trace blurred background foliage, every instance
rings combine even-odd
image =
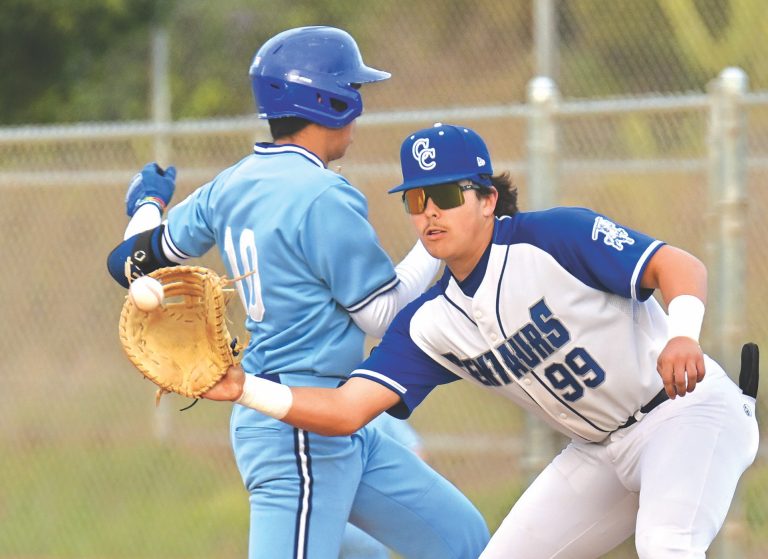
[[[154,26],[166,27],[172,39],[170,68],[173,119],[236,115],[254,112],[247,79],[248,63],[258,46],[280,29],[309,24],[326,24],[345,28],[355,35],[369,63],[389,70],[400,84],[396,92],[374,89],[368,99],[380,109],[461,104],[520,102],[535,66],[532,36],[532,4],[526,1],[411,0],[407,2],[381,2],[290,0],[61,0],[3,0],[0,11],[0,124],[140,120],[149,117],[149,81],[150,33]],[[560,1],[554,3],[559,46],[556,78],[564,98],[586,98],[653,93],[675,93],[697,90],[728,64],[742,67],[757,87],[768,85],[768,68],[761,60],[760,41],[768,26],[768,13],[762,0],[584,0]],[[403,94],[410,89],[402,84],[418,84],[418,95]]]

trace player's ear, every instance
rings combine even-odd
[[[496,204],[498,199],[498,192],[495,187],[490,187],[490,193],[486,195],[481,198],[482,208],[482,215],[485,217],[490,217],[494,215],[495,211]]]

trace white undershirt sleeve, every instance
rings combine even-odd
[[[124,235],[125,240],[135,235],[159,226],[162,221],[162,211],[154,204],[149,203],[142,205],[137,209],[127,226]]]
[[[355,324],[367,334],[374,337],[381,338],[396,314],[406,305],[425,291],[432,281],[440,266],[441,262],[429,254],[419,240],[400,263],[395,268],[399,282],[396,287],[376,297],[360,310],[350,314]]]

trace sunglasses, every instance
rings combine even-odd
[[[411,189],[404,191],[402,199],[407,213],[413,215],[421,214],[425,211],[427,200],[431,199],[440,209],[445,210],[455,208],[464,204],[464,197],[463,192],[470,190],[480,190],[482,187],[471,182],[452,182]]]

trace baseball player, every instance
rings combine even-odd
[[[163,224],[160,215],[173,194],[175,171],[148,164],[129,187],[126,200],[130,221],[124,241],[110,255],[107,266],[115,279],[128,286],[126,274],[136,276],[202,255],[216,244],[230,277],[246,276],[235,284],[245,308],[250,341],[242,356],[242,369],[283,386],[337,387],[362,358],[365,333],[380,337],[398,309],[421,293],[433,278],[439,264],[418,244],[395,270],[367,219],[367,206],[363,195],[341,176],[327,169],[328,163],[342,157],[352,141],[355,120],[364,110],[359,85],[388,79],[388,73],[365,66],[355,40],[345,31],[329,27],[305,27],[282,32],[265,43],[257,52],[249,69],[260,117],[268,119],[274,142],[255,144],[254,151],[170,210]],[[477,556],[490,538],[483,517],[454,486],[435,472],[409,450],[370,425],[340,437],[325,437],[288,425],[248,407],[236,405],[231,416],[231,439],[237,464],[250,497],[250,559],[337,559],[347,519],[407,558],[464,558]]]
[[[558,208],[534,212],[519,212],[509,174],[493,175],[490,156],[483,140],[469,128],[439,125],[410,134],[401,147],[403,183],[390,191],[402,193],[405,209],[429,253],[444,260],[448,268],[438,283],[398,314],[379,345],[340,389],[293,389],[243,374],[235,366],[205,397],[236,400],[303,428],[328,434],[351,433],[381,411],[406,418],[435,386],[462,379],[477,383],[513,401],[572,439],[569,445],[545,469],[518,500],[482,554],[482,559],[594,558],[604,554],[634,533],[640,558],[702,558],[723,523],[739,479],[756,455],[758,439],[754,392],[743,393],[716,362],[702,352],[698,342],[706,301],[706,268],[693,256],[585,208]],[[668,313],[651,295],[658,289]]]

